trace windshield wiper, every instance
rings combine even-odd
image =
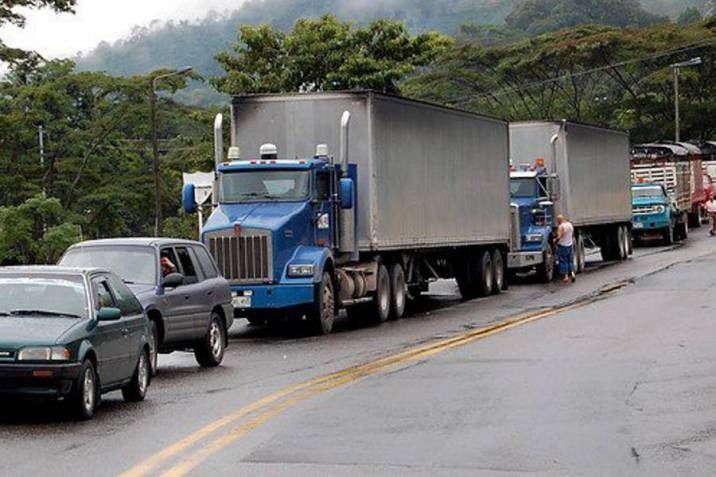
[[[60,317],[77,318],[81,318],[81,316],[68,313],[59,312],[44,310],[33,309],[23,310],[19,309],[10,311],[7,315],[12,316],[47,316]]]
[[[242,198],[254,199],[258,198],[263,199],[277,199],[281,197],[274,195],[272,195],[267,193],[263,193],[254,192],[250,193],[242,194]]]
[[[136,283],[133,281],[123,279],[123,283],[128,285],[132,285]]]

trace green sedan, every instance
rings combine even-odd
[[[150,383],[149,359],[150,340],[149,323],[141,306],[133,294],[117,276],[108,271],[96,269],[87,270],[47,266],[43,267],[16,267],[0,268],[0,384],[0,397],[26,397],[66,401],[79,419],[91,419],[95,413],[102,393],[120,389],[126,401],[143,401]]]

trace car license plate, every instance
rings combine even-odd
[[[242,309],[249,308],[251,307],[251,303],[252,301],[251,296],[237,296],[232,298],[234,308],[238,308]]]
[[[643,228],[643,223],[637,222],[633,224],[633,226],[635,229],[639,229]]]

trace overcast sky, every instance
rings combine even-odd
[[[0,37],[10,46],[37,51],[48,57],[72,56],[79,51],[88,51],[102,41],[112,42],[128,35],[134,25],[148,26],[153,20],[185,19],[192,20],[204,16],[211,10],[221,12],[238,8],[244,0],[78,0],[75,14],[56,14],[51,10],[32,10],[27,13],[27,23],[24,29],[5,27],[0,30]]]

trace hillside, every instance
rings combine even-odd
[[[588,22],[606,23],[618,26],[646,24],[658,20],[656,16],[648,14],[677,16],[686,7],[695,6],[704,12],[710,0],[642,0],[644,11],[640,8],[637,0],[385,0],[378,2],[363,0],[250,0],[235,11],[223,14],[208,12],[206,17],[192,22],[166,23],[156,22],[148,27],[136,27],[129,37],[113,44],[103,43],[90,53],[76,59],[79,69],[105,71],[114,75],[128,75],[144,73],[163,67],[173,68],[191,65],[204,76],[213,76],[222,73],[213,56],[219,51],[226,50],[235,41],[239,25],[243,23],[267,23],[286,30],[300,17],[317,17],[325,13],[334,13],[341,19],[363,24],[380,17],[403,20],[411,31],[418,32],[434,30],[449,34],[459,34],[463,25],[503,25],[507,17],[513,28],[528,33],[541,32]],[[205,86],[197,84],[181,93],[180,100],[192,104],[205,104],[219,102],[222,98]]]

